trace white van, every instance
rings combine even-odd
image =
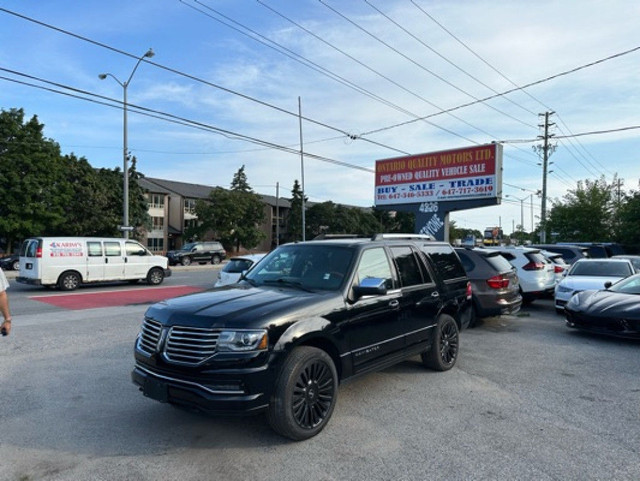
[[[120,238],[49,237],[25,239],[20,250],[20,272],[16,280],[20,283],[48,286],[56,286],[62,290],[68,291],[76,289],[80,284],[98,282],[128,280],[134,282],[145,279],[150,285],[158,285],[171,274],[166,257],[153,254],[137,241]]]

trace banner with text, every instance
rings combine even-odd
[[[476,199],[496,197],[501,187],[502,147],[499,143],[480,146],[400,157],[376,161],[375,205],[384,205]]]

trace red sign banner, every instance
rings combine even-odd
[[[480,146],[380,160],[376,161],[375,205],[401,204],[496,197],[501,183],[502,148],[501,144],[490,144]]]

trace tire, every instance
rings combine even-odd
[[[439,317],[434,336],[433,343],[430,349],[421,355],[422,360],[425,365],[430,368],[437,371],[446,371],[452,368],[455,364],[457,360],[459,349],[459,330],[455,319],[448,315],[444,314]]]
[[[59,289],[65,291],[71,291],[76,289],[80,285],[81,281],[80,275],[76,272],[70,271],[62,273],[58,280],[57,284]]]
[[[15,271],[19,271],[19,262],[20,261],[16,260],[12,263],[11,268],[11,269]]]
[[[186,256],[182,258],[180,262],[182,266],[189,266],[192,262],[190,257]]]
[[[221,260],[221,257],[218,255],[213,255],[211,260],[211,264],[215,265],[220,264]]]
[[[149,285],[158,285],[162,283],[164,279],[164,272],[161,268],[156,267],[154,268],[153,268],[148,272],[146,280]]]
[[[267,419],[273,430],[283,436],[296,441],[307,439],[316,435],[326,426],[333,412],[337,400],[338,378],[336,368],[330,356],[323,350],[308,346],[302,346],[294,349],[285,360],[267,411]]]

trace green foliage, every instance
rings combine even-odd
[[[214,188],[207,201],[197,201],[195,209],[197,217],[201,223],[198,227],[190,230],[189,234],[197,233],[202,237],[207,231],[212,231],[219,240],[227,247],[232,247],[237,251],[242,247],[250,249],[257,245],[265,238],[265,234],[260,230],[259,225],[264,221],[264,205],[260,196],[254,193],[247,182],[243,165],[234,176],[230,191],[220,187]]]
[[[123,187],[122,172],[117,169],[93,169],[85,158],[79,158],[72,154],[62,156],[58,144],[43,136],[44,125],[38,122],[36,115],[25,123],[23,109],[12,109],[0,112],[0,221],[0,236],[6,240],[8,250],[14,249],[14,244],[25,238],[36,235],[97,236],[121,236],[118,226],[122,224],[122,197]],[[141,228],[151,226],[144,194],[137,182],[136,159],[132,158],[129,185],[130,224]]]
[[[358,234],[368,236],[378,232],[382,232],[382,224],[377,220],[372,211],[354,207],[349,207],[336,204],[330,201],[322,203],[315,204],[308,209],[306,215],[306,228],[307,238],[311,239],[323,233],[338,234]]]
[[[571,242],[612,240],[614,233],[613,205],[612,184],[608,184],[603,176],[600,180],[593,181],[587,180],[578,182],[576,189],[568,191],[564,198],[564,202],[555,201],[546,224],[547,238],[551,238],[549,233],[554,232],[558,234],[554,240]]]
[[[288,220],[288,230],[289,234],[288,239],[290,241],[298,241],[302,240],[302,215],[303,193],[300,185],[297,179],[294,182],[293,188],[291,192],[292,196],[290,200],[290,210]],[[308,200],[305,196],[304,200],[305,204]]]

